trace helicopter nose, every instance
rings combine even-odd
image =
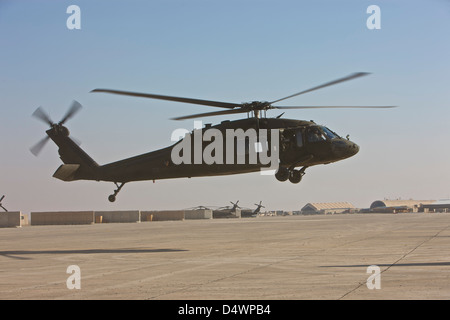
[[[335,141],[333,144],[333,152],[337,158],[342,159],[348,158],[358,153],[359,151],[359,146],[353,142],[351,141],[342,139],[342,140]]]
[[[349,141],[351,146],[349,146],[350,150],[351,156],[356,155],[359,151],[360,148],[359,147],[357,144]]]

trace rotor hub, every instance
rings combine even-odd
[[[60,124],[54,123],[51,127],[47,132],[50,135],[61,137],[68,137],[70,134],[70,130],[69,132],[68,128]]]
[[[271,106],[269,102],[265,101],[251,101],[253,102],[243,103],[242,105],[242,109],[247,110],[249,111],[247,112],[258,110],[266,110],[271,108]]]

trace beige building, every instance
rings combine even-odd
[[[409,199],[411,200],[377,200],[372,203],[370,207],[370,211],[375,212],[387,212],[391,213],[408,212],[416,212],[423,211],[422,206],[431,204],[435,202],[435,200],[415,200]]]
[[[304,206],[301,210],[301,214],[327,214],[342,213],[346,213],[355,212],[356,208],[352,204],[348,202],[333,202],[329,203],[309,203]]]

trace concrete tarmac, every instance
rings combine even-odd
[[[450,214],[445,213],[405,214],[354,214],[249,218],[241,219],[200,220],[60,226],[33,226],[0,230],[0,299],[236,299],[269,300],[313,299],[450,299]],[[79,282],[72,279],[76,274],[67,274],[67,267],[77,265],[80,271]],[[70,276],[69,284],[80,283],[80,289],[68,289],[67,281]],[[368,270],[371,265],[377,266],[380,273]],[[370,290],[366,284],[369,277],[375,278],[369,281]]]

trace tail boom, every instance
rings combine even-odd
[[[68,130],[64,127],[64,129],[55,130],[55,128],[45,131],[60,149],[58,150],[60,157],[64,164],[57,169],[53,176],[54,177],[64,181],[85,180],[99,180],[98,175],[98,171],[99,165],[83,150],[70,138]]]

